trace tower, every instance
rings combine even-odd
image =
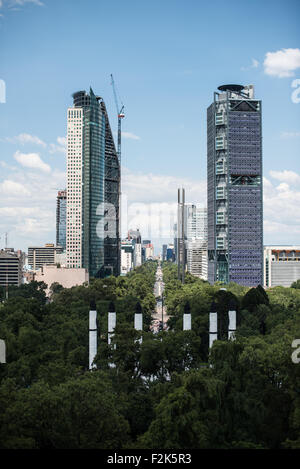
[[[105,105],[101,97],[95,95],[91,87],[89,95],[86,91],[79,91],[73,94],[73,107],[68,109],[67,158],[67,266],[73,268],[85,267],[93,277],[102,277],[106,275],[119,273],[119,232],[118,228],[119,206],[119,177],[120,171],[106,110]],[[117,196],[113,197],[116,191]]]
[[[57,198],[56,221],[56,246],[61,246],[66,251],[66,220],[67,198],[67,190],[63,190],[58,192]]]
[[[254,85],[223,85],[218,88],[219,92],[214,92],[214,101],[207,110],[207,174],[208,206],[208,279],[211,284],[217,281],[227,283],[232,281],[245,286],[255,286],[262,284],[263,270],[263,219],[262,196],[262,143],[261,120],[261,101],[254,98]]]

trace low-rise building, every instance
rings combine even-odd
[[[0,286],[4,287],[12,285],[19,286],[22,281],[22,256],[20,255],[21,251],[19,251],[19,255],[15,252],[13,248],[6,248],[0,251]]]
[[[44,265],[41,269],[34,274],[34,280],[39,282],[43,282],[47,284],[46,294],[48,297],[51,290],[51,285],[54,283],[58,283],[65,288],[70,288],[74,286],[82,285],[89,282],[89,274],[86,268],[74,268],[58,267],[55,265]]]
[[[271,245],[267,246],[264,246],[264,288],[279,286],[290,287],[292,283],[299,279],[300,279],[300,245]]]

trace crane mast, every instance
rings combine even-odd
[[[113,89],[114,97],[117,111],[118,121],[118,128],[117,151],[117,156],[119,164],[119,221],[119,243],[121,243],[122,232],[121,215],[122,196],[121,189],[121,124],[122,120],[125,116],[124,111],[124,106],[121,101],[121,107],[119,106],[117,94],[115,85],[112,73],[111,75],[111,82]],[[119,268],[121,273],[121,244],[119,244]]]
[[[114,97],[117,111],[118,119],[118,130],[117,149],[117,153],[120,165],[121,165],[121,122],[124,117],[125,117],[124,110],[124,106],[122,102],[121,103],[121,108],[119,105],[116,89],[115,84],[112,73],[111,75],[111,82],[113,89]]]

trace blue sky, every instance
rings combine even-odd
[[[9,231],[9,242],[16,248],[26,249],[29,244],[55,241],[55,191],[65,186],[64,137],[66,133],[66,108],[72,104],[71,92],[91,87],[105,99],[113,129],[116,130],[116,112],[110,78],[112,72],[127,115],[123,122],[122,160],[124,167],[123,190],[131,204],[141,203],[140,212],[156,214],[157,204],[162,203],[171,206],[176,200],[176,188],[182,184],[186,187],[188,201],[205,205],[206,153],[206,111],[218,86],[225,83],[254,84],[257,98],[262,99],[265,190],[265,243],[300,243],[300,219],[296,215],[300,200],[300,169],[299,158],[300,136],[300,104],[292,101],[293,82],[300,77],[300,34],[299,27],[300,1],[198,1],[186,0],[142,1],[62,0],[0,0],[0,79],[6,83],[6,102],[0,104],[0,234]],[[142,231],[150,224],[141,213],[137,213],[128,221],[134,229],[138,224]],[[143,237],[159,237],[154,228]]]

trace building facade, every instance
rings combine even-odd
[[[46,292],[47,297],[51,292],[51,287],[53,283],[58,283],[65,288],[70,288],[74,286],[81,285],[89,282],[89,276],[87,270],[83,268],[75,269],[71,269],[63,267],[58,267],[55,265],[45,265],[43,268],[33,275],[33,280],[40,282],[42,281],[46,283],[47,287]]]
[[[132,241],[133,240],[125,240],[121,242],[121,275],[125,275],[131,271],[133,267],[134,247]]]
[[[120,256],[121,252],[120,239],[120,180],[121,174],[120,165],[111,129],[105,104],[101,98],[100,103],[105,119],[105,184],[104,197],[105,201],[104,222],[104,263],[105,267],[104,276],[111,275],[117,276],[120,275]]]
[[[101,97],[95,95],[91,88],[89,94],[85,91],[80,91],[73,94],[73,107],[68,109],[67,158],[67,264],[68,268],[86,268],[92,277],[103,277],[111,274],[118,275],[120,262],[119,225],[119,196],[120,170],[105,105]]]
[[[60,246],[56,246],[52,243],[48,243],[43,247],[28,247],[28,264],[32,270],[37,270],[41,268],[45,265],[55,265],[57,261],[57,255],[62,253],[64,249]]]
[[[187,269],[191,274],[203,279],[207,280],[208,271],[207,242],[207,209],[197,205],[187,205],[187,224],[186,259]]]
[[[64,251],[66,250],[66,224],[67,202],[67,190],[58,191],[57,199],[56,218],[56,246],[62,246]]]
[[[227,283],[232,281],[245,286],[256,286],[263,283],[263,220],[262,197],[262,141],[261,118],[261,101],[254,98],[254,92],[253,85],[225,85],[218,88],[219,92],[214,92],[214,101],[207,110],[207,169],[208,225],[208,280],[212,284],[216,281]]]
[[[274,245],[272,246],[264,246],[264,288],[279,286],[290,287],[292,283],[300,279],[300,245],[285,245],[279,246]]]
[[[18,253],[14,252],[14,249],[8,248],[0,251],[0,286],[4,287],[12,285],[19,286],[22,282],[22,260]]]

